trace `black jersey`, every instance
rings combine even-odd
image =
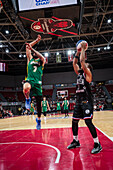
[[[93,104],[93,96],[91,92],[91,88],[89,82],[86,81],[86,78],[84,73],[83,70],[82,71],[80,68],[79,73],[77,77],[76,93],[77,98],[77,102],[87,101],[92,104]]]

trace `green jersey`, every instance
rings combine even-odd
[[[34,103],[32,103],[32,105],[30,109],[31,112],[34,112]]]
[[[43,112],[47,112],[47,101],[42,101],[42,110]]]
[[[34,83],[42,85],[42,81],[43,69],[42,62],[39,58],[37,59],[33,59],[33,58],[29,61],[28,66],[28,74],[27,79],[28,81],[32,81]]]
[[[61,110],[60,104],[61,103],[57,102],[57,110]]]
[[[66,100],[64,100],[64,110],[68,110],[68,101]]]

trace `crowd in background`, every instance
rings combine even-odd
[[[107,101],[108,97],[103,89],[103,84],[101,83],[94,83],[96,84],[92,84],[91,87],[92,92],[94,99],[94,111],[106,110],[107,108]],[[63,113],[63,109],[62,104],[63,100],[62,96],[61,98],[56,98],[56,101],[52,101],[52,96],[48,95],[46,97],[50,107],[50,111],[49,112],[53,113],[57,113],[57,103],[59,100],[61,107],[61,113]],[[14,111],[8,107],[9,108],[5,107],[2,107],[4,106],[0,105],[0,118],[11,117],[15,114],[13,114]],[[73,111],[76,104],[76,94],[73,96],[68,95],[67,100],[68,98],[69,104],[69,111],[71,112]],[[24,109],[26,108],[22,106],[18,106],[17,111],[17,115],[22,115],[31,114],[28,110]],[[7,102],[15,102],[17,98],[16,93],[12,95],[13,96],[6,97]],[[112,110],[113,108],[113,90],[111,89],[110,88],[109,95],[111,96],[112,102]],[[35,113],[34,114],[38,113],[37,112],[36,108],[35,110]],[[36,107],[36,103],[35,106]],[[22,101],[23,103],[23,100]]]
[[[4,109],[1,103],[0,106],[0,118],[13,117],[13,115],[12,111],[8,109]]]

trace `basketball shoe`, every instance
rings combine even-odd
[[[41,120],[37,118],[36,119],[36,124],[37,122],[36,129],[39,130],[41,129]]]
[[[94,143],[94,147],[91,152],[92,154],[99,153],[102,149],[102,147],[99,142],[99,145],[98,143]]]
[[[74,138],[73,140],[69,146],[68,145],[67,149],[71,149],[75,148],[80,147],[80,144],[78,140],[77,142]]]
[[[29,96],[29,99],[26,99],[25,104],[26,109],[29,110],[30,110],[31,106],[31,98]]]

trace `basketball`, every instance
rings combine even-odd
[[[86,45],[85,52],[88,48],[88,44],[87,41],[83,40],[79,40],[76,44],[76,47],[79,52],[81,51],[81,45],[82,43],[86,43]]]

